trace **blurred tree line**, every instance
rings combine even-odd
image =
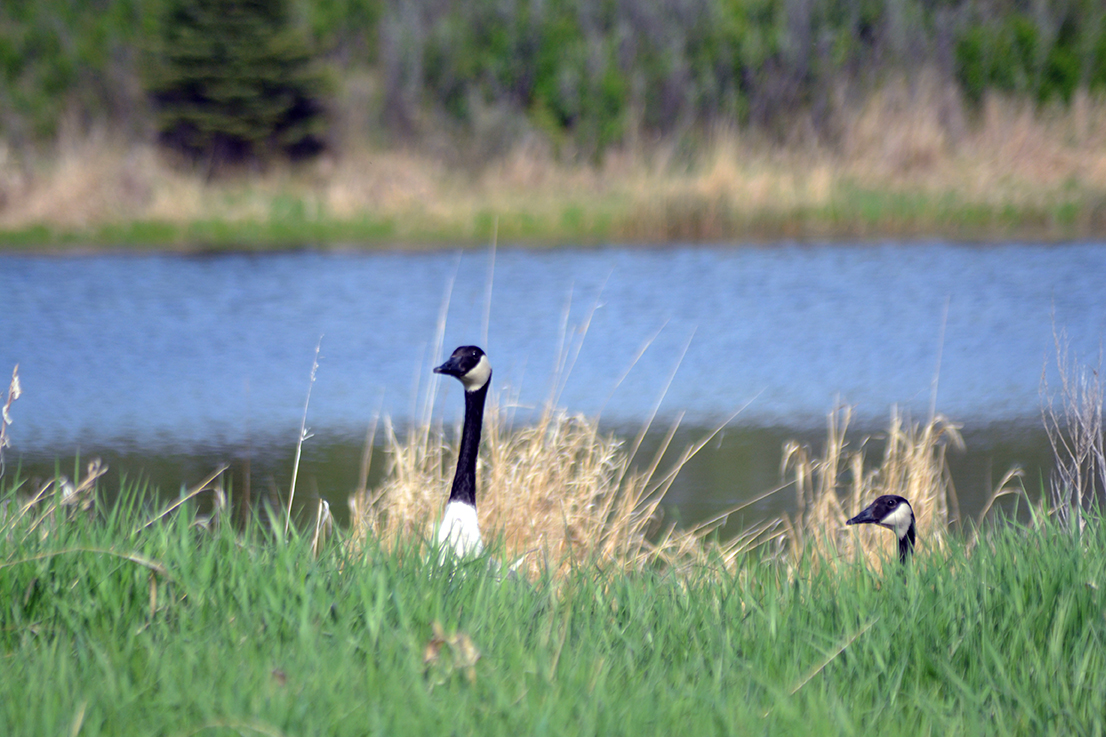
[[[835,92],[871,89],[890,76],[932,70],[958,87],[971,104],[991,90],[1044,102],[1068,103],[1077,89],[1106,89],[1106,4],[1101,0],[5,0],[0,6],[0,137],[17,148],[51,143],[63,130],[79,132],[103,123],[136,137],[159,135],[162,142],[192,157],[231,160],[309,154],[340,143],[335,127],[345,136],[416,136],[431,130],[471,131],[494,119],[520,122],[590,155],[637,134],[670,135],[718,120],[782,132],[796,111],[803,111],[817,127],[826,122]],[[356,106],[364,131],[335,126],[335,118]]]

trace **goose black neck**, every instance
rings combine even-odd
[[[905,536],[899,539],[899,553],[900,561],[905,564],[909,556],[913,551],[915,543],[915,525],[912,521]]]
[[[475,506],[475,473],[480,441],[484,406],[490,380],[477,390],[465,393],[465,415],[456,471],[454,477],[449,502],[463,502]]]

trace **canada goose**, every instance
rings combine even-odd
[[[476,485],[475,472],[481,434],[483,411],[492,373],[490,363],[483,350],[475,346],[462,346],[457,348],[445,363],[433,369],[435,373],[448,375],[458,378],[465,389],[465,414],[458,460],[450,494],[438,532],[438,544],[441,551],[450,550],[458,557],[481,554],[483,548],[476,510]]]
[[[909,554],[913,552],[916,533],[915,518],[911,505],[905,498],[895,495],[882,495],[856,516],[847,521],[846,525],[869,523],[878,525],[894,531],[898,540],[900,561],[905,563]]]

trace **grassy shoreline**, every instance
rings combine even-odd
[[[433,248],[491,241],[536,247],[576,244],[860,239],[1065,240],[1098,237],[1106,230],[1106,101],[1080,96],[1066,109],[1040,108],[1024,102],[989,97],[976,111],[948,103],[949,91],[934,84],[889,85],[843,116],[840,135],[832,141],[810,140],[799,132],[781,141],[753,131],[718,129],[675,140],[631,144],[596,161],[565,160],[536,132],[503,154],[475,166],[454,152],[463,142],[382,149],[355,142],[312,163],[208,181],[202,172],[177,169],[149,144],[115,140],[105,132],[65,143],[49,156],[16,165],[9,154],[0,176],[0,251],[157,250],[263,250],[305,247],[344,248]]]
[[[709,435],[668,467],[660,450],[643,473],[628,467],[637,450],[600,431],[597,422],[549,407],[538,424],[514,429],[503,406],[493,402],[486,413],[480,500],[488,553],[452,566],[439,566],[433,531],[457,448],[457,436],[427,422],[401,435],[385,423],[388,469],[380,486],[368,487],[368,453],[347,529],[334,527],[322,501],[315,519],[288,527],[284,505],[259,505],[240,523],[222,466],[171,502],[132,482],[111,495],[101,488],[104,466],[93,459],[83,477],[31,482],[13,473],[0,481],[0,728],[4,735],[238,734],[743,734],[1102,734],[1106,729],[1106,556],[1106,529],[1097,500],[1078,499],[1083,526],[1072,524],[1075,499],[1030,502],[1015,470],[1004,476],[993,494],[1026,501],[1010,518],[986,509],[977,527],[960,526],[945,451],[961,442],[956,425],[937,415],[923,426],[893,413],[879,460],[866,459],[867,445],[848,441],[849,409],[832,413],[822,449],[789,442],[781,474],[799,497],[796,513],[723,540],[712,520],[685,530],[660,525],[657,509],[674,475]],[[896,559],[888,532],[843,525],[866,502],[882,492],[907,495],[918,512],[918,547],[905,568]],[[1057,431],[1088,396],[1082,394],[1059,408]],[[503,575],[504,563],[518,560],[517,575]],[[1060,370],[1087,377],[1063,358]]]
[[[386,548],[371,537],[356,547],[334,538],[316,547],[309,531],[282,538],[279,523],[199,526],[194,502],[159,517],[130,488],[111,509],[61,510],[32,530],[32,517],[3,519],[4,554],[0,561],[0,658],[0,726],[6,735],[75,734],[315,734],[346,735],[447,732],[501,734],[779,733],[934,734],[1099,734],[1106,726],[1101,706],[1106,699],[1106,560],[1101,555],[1106,527],[1095,517],[1080,541],[1046,518],[1030,529],[1003,522],[987,530],[974,550],[956,535],[939,548],[924,539],[911,567],[875,572],[859,557],[820,567],[809,544],[788,560],[755,552],[691,569],[609,568],[589,559],[530,580],[502,579],[480,558],[451,573],[422,552],[413,537]],[[500,542],[490,555],[505,556]]]
[[[790,213],[749,213],[718,208],[712,201],[687,199],[664,204],[664,223],[650,224],[648,213],[569,205],[557,216],[544,220],[528,212],[478,213],[462,222],[434,223],[412,214],[403,225],[392,219],[328,220],[285,219],[253,220],[199,220],[183,223],[140,220],[74,228],[40,224],[0,231],[0,253],[48,253],[61,254],[170,252],[184,253],[298,250],[304,248],[324,250],[422,250],[485,245],[492,240],[522,248],[588,247],[616,244],[647,247],[672,243],[727,243],[761,245],[782,241],[859,242],[933,240],[978,243],[1007,241],[1066,242],[1099,238],[1106,229],[1106,193],[1084,193],[1046,208],[1017,208],[1012,205],[984,206],[938,202],[923,194],[888,195],[875,191],[856,191],[854,197],[816,209],[800,209]]]

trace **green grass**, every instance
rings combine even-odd
[[[355,220],[314,220],[303,218],[294,211],[287,214],[277,214],[265,221],[208,219],[179,224],[161,221],[138,221],[110,223],[88,228],[68,229],[42,225],[0,232],[0,251],[17,252],[31,252],[41,249],[59,250],[116,249],[161,251],[174,249],[216,251],[261,250],[282,250],[291,248],[343,246],[347,244],[386,243],[395,239],[396,228],[392,222],[367,217]]]
[[[478,559],[450,575],[408,545],[388,552],[368,541],[358,549],[333,538],[313,557],[309,537],[280,538],[278,524],[196,526],[192,503],[137,532],[155,513],[143,506],[143,490],[131,487],[110,507],[56,516],[29,530],[34,514],[15,522],[16,500],[8,490],[0,525],[0,734],[18,735],[715,734],[1102,734],[1106,723],[1106,529],[1096,517],[1080,544],[1049,521],[1034,529],[998,524],[972,554],[954,537],[947,556],[921,549],[912,566],[880,575],[859,564],[814,567],[806,555],[794,571],[762,554],[739,559],[732,569],[606,571],[582,562],[560,579],[500,580]]]
[[[444,218],[415,214],[403,217],[365,215],[355,219],[310,216],[302,201],[286,197],[275,197],[268,219],[202,219],[181,223],[142,220],[111,222],[76,228],[41,224],[0,231],[0,252],[60,251],[97,249],[234,251],[239,250],[277,250],[305,247],[430,247],[463,243],[485,243],[495,236],[502,242],[545,246],[563,243],[590,244],[614,241],[666,242],[671,241],[769,240],[783,238],[897,238],[940,237],[971,240],[1022,238],[1059,240],[1095,237],[1106,225],[1106,196],[1090,190],[1060,193],[1053,203],[1030,206],[973,202],[954,195],[936,196],[866,189],[845,185],[826,206],[798,206],[788,209],[757,210],[739,207],[711,195],[683,194],[644,204],[613,197],[600,197],[591,203],[565,202],[561,207],[496,211],[485,209]]]

